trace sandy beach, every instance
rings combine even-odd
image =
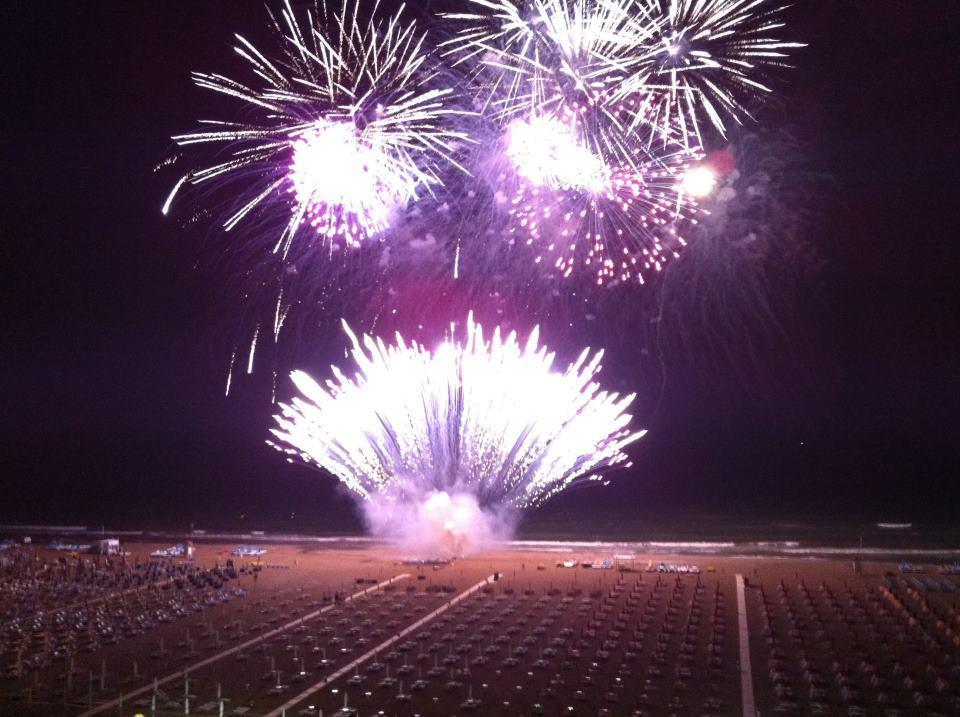
[[[743,715],[745,684],[761,714],[946,715],[958,713],[960,592],[948,590],[931,565],[926,573],[941,589],[918,589],[890,563],[865,563],[857,576],[848,560],[637,554],[608,569],[582,567],[605,556],[602,551],[578,548],[565,552],[506,547],[441,565],[408,564],[402,551],[377,544],[268,544],[262,558],[234,559],[239,574],[216,587],[200,578],[164,578],[132,588],[104,581],[79,597],[44,588],[53,564],[96,559],[107,573],[106,558],[71,557],[41,548],[14,548],[19,561],[4,567],[0,715],[154,714],[323,715]],[[222,574],[232,544],[199,544],[193,567]],[[119,575],[146,561],[155,544],[129,542],[125,559],[112,558],[110,570]],[[745,683],[740,635],[746,627],[750,669]],[[699,573],[649,572],[665,566],[698,565]],[[738,575],[743,583],[742,611],[738,602]],[[134,615],[153,616],[146,624]]]

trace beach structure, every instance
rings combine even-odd
[[[99,540],[98,544],[98,553],[102,555],[118,555],[121,553],[120,542],[118,538],[107,538]]]
[[[166,558],[174,558],[183,556],[185,552],[185,545],[179,543],[167,548],[157,549],[150,553],[151,557]]]
[[[255,545],[242,544],[237,546],[232,549],[231,554],[238,557],[257,557],[265,555],[267,551],[264,547]]]

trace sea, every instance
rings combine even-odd
[[[725,516],[696,515],[680,519],[598,521],[590,530],[557,516],[528,520],[517,527],[511,540],[504,541],[502,547],[561,553],[722,555],[735,556],[778,556],[794,558],[844,558],[859,555],[866,559],[953,562],[960,560],[960,524],[934,522],[845,520],[765,521]],[[194,542],[277,543],[299,543],[317,546],[369,546],[383,541],[364,535],[363,529],[330,532],[279,527],[237,530],[222,527],[160,528],[136,530],[84,525],[0,524],[0,540],[21,541],[26,535],[39,544],[57,539],[73,542],[89,542],[99,537],[118,537],[124,541],[176,542],[191,538]]]

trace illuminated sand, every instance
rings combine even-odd
[[[648,560],[698,564],[706,570],[699,576],[557,567],[556,560],[602,558],[605,553],[586,549],[566,553],[500,549],[437,568],[402,564],[402,553],[369,543],[355,546],[269,545],[264,563],[278,566],[229,582],[247,595],[154,627],[146,633],[74,653],[70,695],[66,696],[68,659],[0,683],[0,714],[150,714],[154,677],[160,678],[156,714],[184,714],[184,667],[189,668],[190,714],[218,714],[218,685],[228,715],[246,706],[248,715],[276,714],[286,704],[288,714],[336,714],[346,697],[360,715],[530,715],[623,715],[740,714],[741,702],[736,574],[748,579],[745,595],[756,706],[764,713],[811,714],[823,704],[829,714],[847,714],[851,704],[881,716],[893,704],[905,714],[953,714],[956,709],[959,592],[921,592],[896,585],[887,593],[882,575],[892,564],[868,563],[862,576],[854,576],[847,561],[655,555],[637,555],[633,567],[645,567]],[[228,557],[227,545],[200,545],[197,562],[209,566]],[[158,545],[127,544],[131,554],[145,556]],[[24,660],[44,643],[39,631],[31,636]],[[332,602],[334,592],[347,596],[364,590],[368,593],[351,602]],[[7,637],[1,663],[6,670],[15,657]],[[313,687],[345,667],[347,672],[314,691]],[[385,586],[357,582],[358,578],[395,582]],[[32,549],[37,557],[56,559],[48,550]],[[121,602],[113,596],[104,603],[114,610]],[[271,632],[271,638],[236,648]],[[500,580],[483,582],[496,571]]]

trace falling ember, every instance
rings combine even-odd
[[[247,373],[248,375],[253,373],[255,355],[256,351],[259,334],[259,324],[255,329],[249,350],[247,366]]]
[[[233,372],[236,359],[236,350],[234,350],[231,355],[227,376],[225,390],[225,396],[229,396],[231,388]]]
[[[586,350],[564,370],[553,369],[554,354],[538,344],[537,328],[524,343],[513,332],[503,337],[498,327],[488,340],[471,315],[462,340],[452,335],[432,351],[398,336],[392,346],[370,336],[356,337],[345,324],[357,373],[353,380],[334,367],[332,380],[319,383],[300,370],[291,376],[299,392],[288,405],[281,402],[272,444],[290,456],[331,473],[363,500],[370,524],[377,532],[413,541],[445,542],[428,536],[409,536],[404,524],[428,506],[435,512],[448,505],[461,542],[498,532],[495,528],[517,511],[540,504],[575,484],[596,480],[607,469],[627,461],[623,448],[646,433],[628,429],[631,416],[625,412],[635,397],[603,392],[595,381],[603,353]],[[427,524],[449,525],[447,518],[434,516]]]

